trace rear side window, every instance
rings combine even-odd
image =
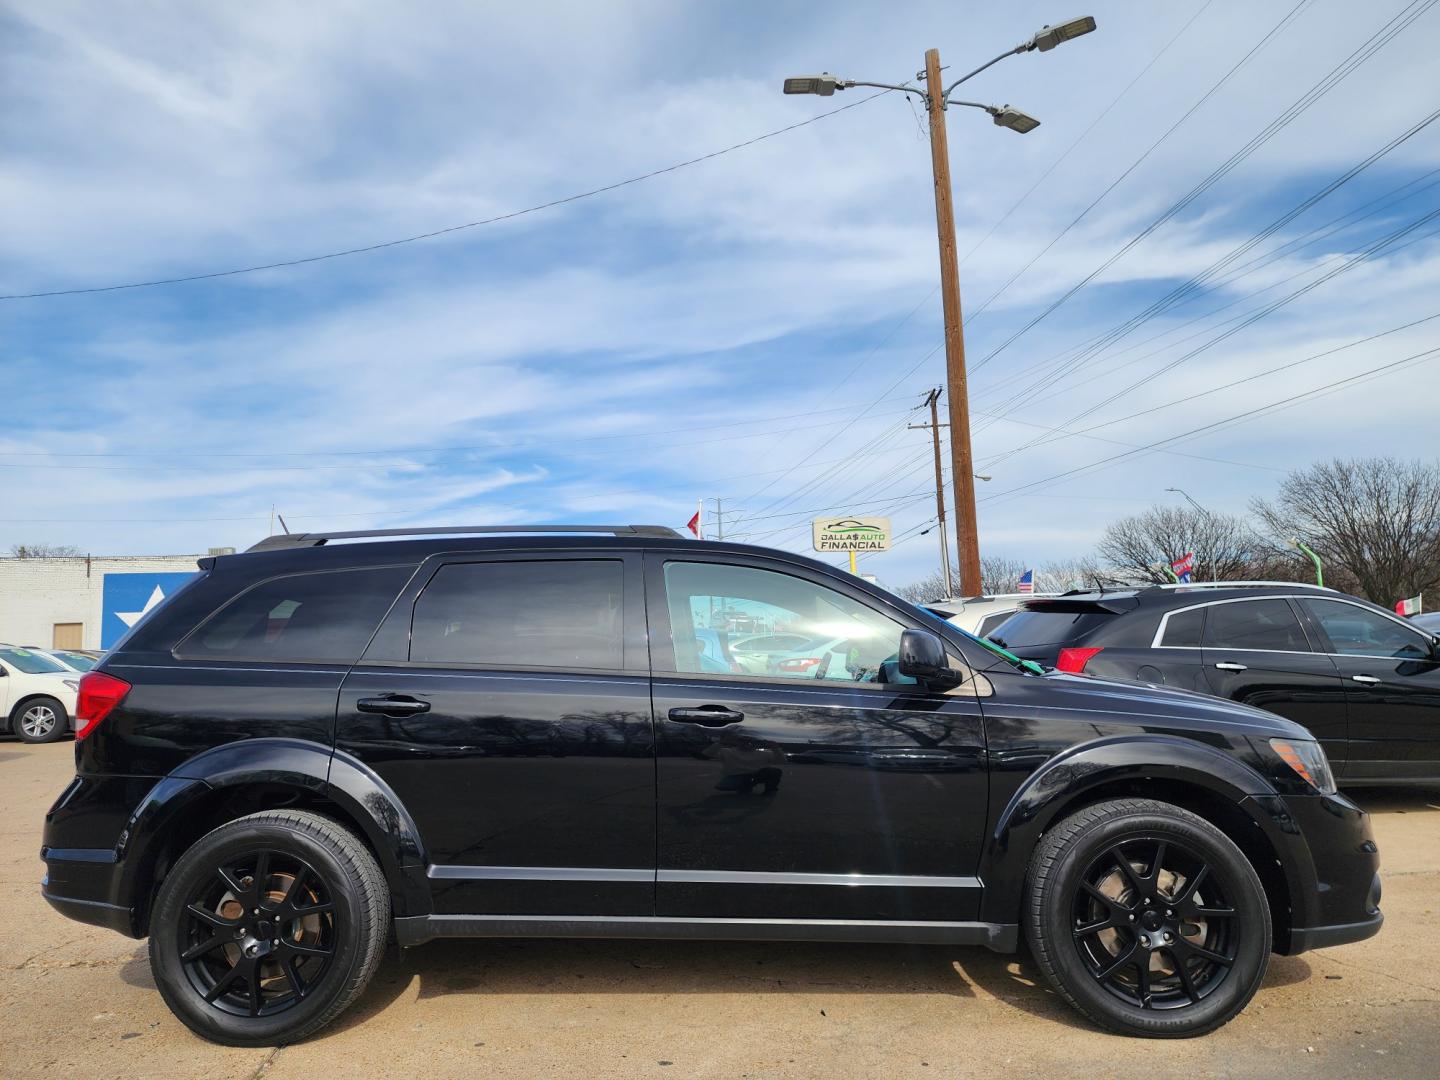
[[[1204,643],[1207,648],[1274,651],[1309,652],[1310,648],[1298,619],[1288,602],[1277,598],[1214,604],[1208,609],[1204,633]]]
[[[1006,649],[1011,649],[1072,642],[1092,631],[1114,616],[1107,612],[1077,612],[1030,610],[1019,610],[985,635]]]
[[[446,564],[440,568],[417,600],[414,612],[410,657],[411,661],[489,666],[619,670],[623,668],[623,563],[618,560],[544,560]]]
[[[1165,626],[1160,645],[1168,647],[1197,647],[1201,645],[1202,630],[1205,619],[1205,608],[1196,608],[1188,610],[1171,613],[1165,621]]]
[[[411,574],[413,566],[394,566],[303,573],[267,580],[242,593],[207,620],[176,649],[177,654],[193,658],[256,659],[278,662],[310,661],[352,664],[358,659],[387,609]]]

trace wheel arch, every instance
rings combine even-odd
[[[985,885],[982,918],[1006,922],[1016,921],[1024,899],[1031,852],[1042,836],[1054,825],[1087,806],[1117,798],[1142,797],[1176,805],[1197,814],[1221,829],[1241,850],[1262,881],[1271,910],[1275,951],[1288,951],[1291,926],[1297,925],[1296,903],[1305,896],[1301,884],[1306,867],[1314,875],[1308,846],[1297,833],[1287,831],[1270,806],[1280,801],[1269,781],[1232,755],[1195,741],[1164,735],[1116,736],[1076,746],[1052,759],[1026,779],[1007,804],[987,838],[981,875]]]
[[[20,697],[12,706],[5,716],[7,727],[13,734],[19,716],[27,706],[38,700],[43,699],[56,702],[64,715],[66,724],[69,725],[73,719],[72,711],[66,706],[64,701],[54,694],[41,691],[31,691]]]
[[[136,936],[146,935],[156,890],[178,858],[199,838],[224,823],[262,810],[296,808],[324,814],[354,832],[377,859],[390,890],[394,916],[429,915],[431,907],[424,851],[415,823],[390,787],[363,764],[326,746],[295,739],[257,739],[228,744],[198,755],[155,785],[127,820],[117,850],[120,863],[115,902],[131,908]]]

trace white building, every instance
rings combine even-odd
[[[100,649],[109,647],[146,612],[196,573],[199,555],[68,557],[48,558],[0,558],[0,643],[25,646]]]

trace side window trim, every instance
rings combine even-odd
[[[1384,656],[1369,654],[1345,653],[1335,651],[1333,643],[1326,632],[1319,616],[1309,608],[1308,600],[1321,600],[1348,605],[1374,616],[1393,622],[1404,631],[1425,641],[1433,636],[1382,609],[1378,610],[1346,598],[1326,596],[1322,597],[1302,597],[1300,605],[1305,620],[1311,623],[1320,644],[1328,647],[1323,655],[1361,659],[1402,660],[1419,660],[1419,657]]]
[[[1201,608],[1207,609],[1206,624],[1208,628],[1208,609],[1230,604],[1280,600],[1289,606],[1300,627],[1302,634],[1311,648],[1303,650],[1259,649],[1236,647],[1223,647],[1227,652],[1253,652],[1289,655],[1325,655],[1316,649],[1307,626],[1307,613],[1298,609],[1288,595],[1272,595],[1237,597],[1209,601],[1171,610],[1163,615],[1151,644],[1152,649],[1190,649],[1198,646],[1185,646],[1165,645],[1161,643],[1171,616]],[[1219,649],[1219,647],[1205,644],[1202,631],[1201,648]]]

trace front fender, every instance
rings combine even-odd
[[[139,902],[152,881],[169,838],[191,812],[205,813],[205,804],[249,786],[288,789],[297,795],[332,804],[363,833],[388,880],[396,917],[431,913],[430,891],[425,874],[426,857],[417,826],[396,795],[379,776],[351,756],[334,752],[327,746],[296,739],[268,738],[239,741],[219,746],[194,757],[157,783],[138,805],[122,831],[116,853],[120,869],[115,886],[115,902],[135,909],[137,922],[145,917]]]
[[[1303,836],[1269,807],[1284,805],[1271,782],[1235,756],[1194,740],[1159,734],[1112,736],[1078,744],[1052,757],[1024,780],[997,818],[986,844],[980,873],[985,884],[982,919],[1014,923],[1021,908],[1029,859],[1040,838],[1064,811],[1094,791],[1116,786],[1141,787],[1152,797],[1164,801],[1167,787],[1174,787],[1176,802],[1188,802],[1179,789],[1199,790],[1234,807],[1263,833],[1274,851],[1287,856],[1280,860],[1292,898],[1306,895],[1301,883],[1314,875],[1313,861]]]

